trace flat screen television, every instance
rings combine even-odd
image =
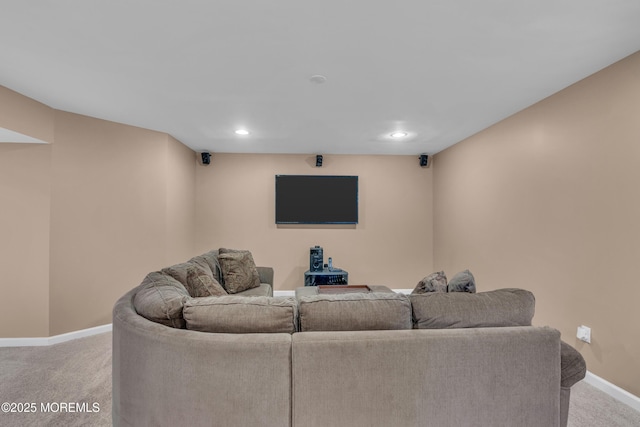
[[[358,176],[302,175],[275,175],[275,224],[358,224]]]

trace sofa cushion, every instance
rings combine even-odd
[[[343,331],[411,329],[411,306],[407,295],[392,293],[375,293],[325,294],[299,297],[299,322],[301,331]]]
[[[137,313],[151,321],[176,328],[185,328],[185,322],[183,316],[183,306],[185,301],[189,298],[189,294],[183,285],[172,277],[160,272],[153,272],[148,274],[140,285],[138,290],[135,295],[133,303]]]
[[[447,286],[447,292],[461,292],[476,293],[476,286],[474,277],[469,270],[464,270],[464,271],[457,273],[449,282]]]
[[[531,292],[520,289],[502,289],[498,290],[479,293],[470,293],[462,292],[417,294],[409,296],[413,310],[414,328],[421,329],[468,328],[481,327],[530,326],[535,310],[535,297]]]
[[[416,294],[432,292],[447,292],[447,279],[444,271],[438,271],[440,272],[435,272],[423,278],[416,286],[412,292],[412,294]]]
[[[232,295],[232,296],[191,299],[185,303],[183,313],[187,329],[206,332],[225,333],[292,333],[296,331],[297,319],[297,304],[295,298],[247,297]]]
[[[230,294],[237,293],[252,288],[258,287],[260,283],[259,275],[254,261],[251,252],[247,250],[235,250],[220,248],[218,259],[222,272],[223,280],[223,284],[226,290]]]
[[[195,262],[186,262],[164,268],[161,272],[172,277],[181,283],[187,290],[191,297],[196,297],[217,296],[226,295],[227,293],[220,283],[212,277],[210,270]]]

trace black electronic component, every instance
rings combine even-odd
[[[348,272],[344,270],[336,268],[330,269],[326,268],[316,272],[310,271],[305,272],[305,286],[332,285],[348,285]]]
[[[324,256],[323,258],[323,247],[317,246],[310,248],[310,265],[309,270],[313,272],[323,271]]]

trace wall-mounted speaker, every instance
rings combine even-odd
[[[428,166],[429,156],[425,154],[423,154],[419,156],[419,163],[421,167],[426,167]]]
[[[209,165],[211,162],[211,154],[208,152],[202,152],[201,155],[201,160],[203,165]]]
[[[322,167],[323,157],[322,155],[316,155],[316,167]]]

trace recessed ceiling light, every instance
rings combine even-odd
[[[392,133],[389,135],[393,138],[403,138],[409,135],[407,134],[409,133],[402,131],[397,131]]]
[[[240,135],[249,135],[249,131],[245,129],[237,129],[236,131],[235,129],[235,134]]]

